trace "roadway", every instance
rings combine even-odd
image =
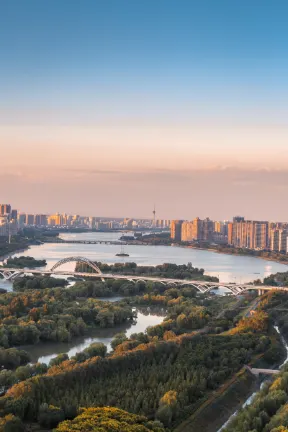
[[[53,239],[51,239],[45,240],[45,243],[60,244],[58,243],[65,244],[92,244],[92,245],[96,244],[117,245],[150,245],[146,242],[145,242],[138,240],[134,240],[128,241],[130,240],[118,241],[112,241],[106,240],[108,241],[102,240],[103,241],[95,240],[71,240]]]
[[[249,367],[251,366],[245,365],[245,368],[251,372],[254,375],[258,376],[260,374],[272,375],[277,374],[281,371],[277,370],[269,369],[253,368]]]
[[[133,282],[142,281],[146,281],[157,282],[169,285],[180,285],[193,286],[202,293],[208,292],[213,289],[224,287],[230,290],[232,294],[237,295],[248,290],[257,290],[260,292],[278,289],[282,291],[288,291],[288,288],[283,288],[285,287],[278,288],[270,286],[259,286],[248,284],[239,284],[215,282],[210,282],[199,280],[188,280],[168,278],[148,276],[143,275],[139,276],[133,275],[126,275],[107,273],[99,273],[79,272],[64,270],[57,271],[55,270],[39,270],[18,268],[20,269],[12,268],[4,268],[0,270],[0,274],[7,280],[12,280],[15,278],[24,274],[41,275],[63,275],[77,277],[89,278],[93,277],[101,280],[110,279],[133,281]]]

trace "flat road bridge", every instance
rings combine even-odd
[[[277,370],[269,369],[253,368],[252,368],[246,365],[245,368],[250,371],[253,375],[259,376],[260,374],[271,375],[277,374],[281,371]]]
[[[57,262],[50,270],[42,269],[12,268],[0,267],[0,275],[7,280],[12,280],[25,274],[40,275],[63,275],[84,278],[96,278],[103,281],[106,279],[123,280],[132,281],[130,282],[145,281],[158,282],[167,285],[179,286],[178,285],[192,286],[200,292],[205,293],[221,287],[229,290],[234,295],[238,295],[248,290],[258,290],[260,295],[264,293],[264,291],[277,289],[283,291],[288,291],[288,288],[282,287],[267,286],[261,285],[228,283],[212,282],[201,280],[194,280],[170,278],[166,278],[158,276],[132,275],[126,275],[114,273],[103,273],[95,263],[95,262],[83,257],[69,257]],[[63,265],[71,262],[82,263],[91,268],[91,272],[79,272],[64,269],[56,270]]]
[[[128,241],[122,241],[118,240],[114,241],[104,240],[71,240],[53,239],[49,239],[45,240],[45,243],[50,243],[72,244],[98,244],[117,245],[125,245],[130,244]],[[131,241],[131,244],[136,244],[135,243],[135,241]],[[139,242],[142,243],[144,242]]]

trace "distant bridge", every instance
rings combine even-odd
[[[108,279],[125,280],[133,282],[141,281],[148,282],[148,281],[161,283],[166,285],[183,286],[191,286],[193,287],[202,293],[206,293],[214,289],[220,288],[220,287],[228,289],[234,295],[238,295],[248,290],[257,290],[260,295],[264,293],[264,291],[277,289],[283,291],[288,291],[288,288],[280,287],[245,284],[222,283],[218,282],[210,282],[199,280],[193,280],[168,278],[140,275],[142,276],[102,273],[98,266],[92,261],[83,257],[76,256],[74,257],[69,257],[59,261],[49,270],[39,270],[23,268],[0,268],[0,275],[6,280],[12,280],[25,274],[40,275],[63,275],[87,278],[91,277],[103,280]],[[60,267],[65,264],[70,262],[83,263],[89,266],[94,272],[78,272],[66,270],[65,269],[57,270]]]
[[[134,239],[136,240],[127,240],[119,241],[121,240],[116,241],[102,240],[66,240],[58,239],[50,238],[52,239],[47,239],[46,238],[45,243],[53,243],[70,244],[90,244],[94,245],[95,244],[116,245],[148,245],[148,243],[140,240]]]

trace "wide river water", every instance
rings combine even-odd
[[[129,254],[129,257],[122,258],[114,255],[120,252],[120,247],[116,245],[102,244],[76,244],[46,243],[40,246],[31,246],[28,250],[12,255],[17,256],[23,255],[31,256],[37,259],[45,259],[47,262],[47,269],[51,268],[56,262],[64,258],[74,256],[80,256],[85,257],[93,261],[98,261],[107,263],[124,262],[134,262],[140,265],[156,265],[165,263],[186,264],[190,261],[194,267],[204,268],[206,274],[213,276],[219,277],[220,282],[232,282],[240,283],[249,282],[259,278],[262,279],[272,273],[283,272],[288,270],[286,265],[275,262],[247,256],[239,256],[216,253],[212,251],[199,250],[190,248],[166,246],[138,245],[129,245],[125,246],[125,252]],[[89,232],[75,234],[67,233],[61,235],[61,238],[68,240],[88,240],[111,241],[119,240],[120,232],[95,233]],[[4,281],[0,281],[0,287],[11,290],[11,284]],[[75,264],[73,263],[67,263],[64,269],[75,270]]]

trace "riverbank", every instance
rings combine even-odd
[[[82,351],[93,343],[102,343],[107,346],[107,351],[111,352],[111,342],[116,334],[123,332],[129,338],[131,334],[136,333],[145,332],[148,327],[158,325],[162,323],[166,315],[165,313],[161,314],[154,312],[154,307],[141,307],[137,306],[135,309],[137,310],[137,317],[135,321],[117,325],[116,327],[100,328],[92,328],[94,327],[87,328],[85,333],[83,336],[75,337],[69,342],[39,342],[38,344],[30,345],[22,345],[17,348],[27,351],[31,357],[32,364],[39,362],[48,365],[50,361],[58,355],[63,353],[67,354],[70,358],[78,352]],[[106,302],[112,300],[106,298]]]
[[[247,257],[254,258],[258,258],[267,261],[275,262],[280,264],[287,265],[288,267],[288,258],[287,256],[287,261],[283,261],[278,259],[277,258],[251,255],[239,254],[231,253],[223,251],[219,251],[212,249],[204,249],[213,252],[213,251],[216,253],[229,255],[236,256]]]
[[[3,254],[0,255],[0,261],[3,261],[7,259],[7,258],[11,258],[12,255],[18,254],[22,252],[25,252],[30,249],[30,245],[28,243],[27,246],[20,246],[22,247],[17,246],[16,248],[6,252],[3,256]]]
[[[275,262],[280,264],[287,265],[288,267],[288,258],[287,256],[287,260],[283,261],[276,258],[263,256],[259,255],[255,255],[243,254],[235,253],[227,251],[223,251],[212,248],[206,247],[208,248],[202,247],[197,247],[181,245],[170,245],[174,247],[176,247],[175,246],[183,248],[187,248],[189,249],[207,251],[217,253],[217,254],[242,257],[257,258],[267,261]]]

